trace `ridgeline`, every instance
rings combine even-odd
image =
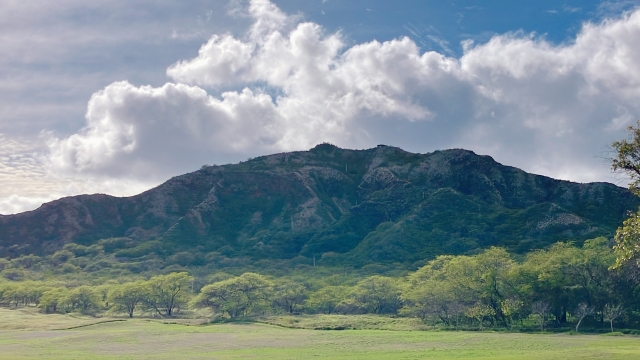
[[[580,242],[601,236],[611,238],[629,211],[636,211],[640,200],[627,190],[608,183],[581,184],[530,174],[513,167],[501,165],[488,156],[480,156],[470,151],[456,149],[416,155],[388,145],[365,150],[347,150],[328,144],[321,144],[308,151],[284,153],[255,158],[242,163],[219,166],[203,166],[200,170],[173,178],[159,186],[136,196],[121,198],[104,195],[84,195],[64,198],[43,205],[36,210],[14,215],[0,216],[0,257],[13,258],[29,254],[41,255],[52,254],[69,242],[87,246],[97,244],[117,258],[136,259],[154,254],[164,257],[179,253],[193,254],[191,262],[205,262],[204,253],[228,259],[314,259],[319,264],[361,266],[374,263],[422,264],[440,254],[474,254],[493,245],[503,247],[514,253],[523,253],[565,240]]]

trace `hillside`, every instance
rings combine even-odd
[[[204,254],[213,252],[229,258],[238,257],[280,259],[315,256],[319,263],[363,265],[374,262],[392,262],[411,263],[445,253],[462,254],[495,245],[520,253],[562,240],[580,241],[601,236],[611,237],[629,210],[637,210],[640,200],[625,189],[606,183],[579,184],[526,173],[516,168],[501,165],[489,157],[458,149],[416,155],[394,147],[382,146],[365,150],[347,150],[323,143],[308,151],[263,156],[238,164],[204,167],[197,171],[173,178],[159,186],[136,196],[121,198],[104,195],[84,195],[65,198],[45,204],[36,210],[14,215],[0,216],[0,257],[15,257],[20,255],[53,253],[69,242],[90,245],[98,242],[120,257],[135,258],[154,253],[165,256],[182,251]]]

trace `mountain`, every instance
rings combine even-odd
[[[241,163],[221,166],[203,166],[200,170],[173,178],[159,186],[136,196],[121,198],[98,194],[69,197],[48,203],[33,211],[0,217],[0,256],[15,257],[24,254],[45,254],[54,252],[70,241],[85,246],[98,243],[121,257],[134,258],[153,253],[165,256],[184,251],[195,253],[218,253],[227,257],[247,257],[255,259],[291,259],[299,256],[314,257],[327,264],[347,262],[356,265],[378,262],[410,263],[443,254],[464,254],[495,245],[520,253],[563,240],[582,241],[600,236],[611,237],[628,212],[638,209],[640,201],[627,190],[608,183],[581,184],[530,174],[513,167],[501,165],[488,156],[480,156],[470,151],[457,149],[418,154],[383,145],[368,150],[349,150],[322,143],[308,151],[284,153],[260,157]]]

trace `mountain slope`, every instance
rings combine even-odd
[[[366,150],[348,150],[322,143],[309,151],[278,154],[256,158],[239,164],[204,167],[199,171],[176,177],[153,189],[133,197],[119,198],[103,195],[85,195],[66,198],[47,203],[35,211],[0,217],[0,256],[51,253],[69,241],[89,245],[106,238],[127,237],[129,249],[120,250],[120,256],[136,257],[152,252],[168,254],[180,251],[217,252],[229,257],[244,256],[255,258],[293,258],[297,256],[314,256],[326,263],[412,262],[445,253],[465,253],[496,244],[517,252],[540,248],[559,240],[583,240],[599,236],[612,236],[628,210],[637,209],[640,201],[626,190],[607,183],[578,184],[526,173],[516,168],[501,165],[489,157],[458,149],[422,154],[408,153],[398,148],[383,146]]]

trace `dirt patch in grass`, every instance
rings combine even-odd
[[[262,323],[297,329],[326,330],[382,330],[405,331],[432,330],[432,327],[423,323],[419,319],[413,318],[390,317],[371,315],[282,315],[280,316],[269,316],[257,318],[256,321]]]

